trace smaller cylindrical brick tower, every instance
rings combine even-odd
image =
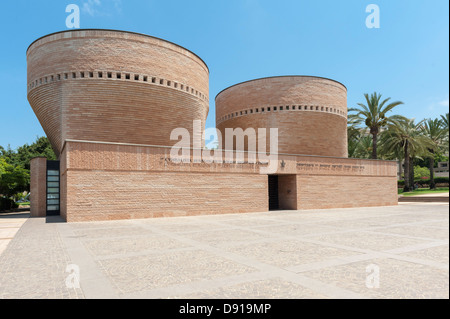
[[[245,130],[253,127],[256,131],[260,128],[279,128],[279,148],[278,153],[283,154],[312,155],[348,158],[347,141],[347,90],[344,85],[336,81],[324,78],[307,76],[284,76],[258,79],[235,85],[222,91],[216,98],[216,125],[225,139],[225,128],[241,128]],[[270,150],[269,143],[267,138],[266,150]],[[247,151],[247,140],[245,146]]]

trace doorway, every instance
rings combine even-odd
[[[279,210],[279,197],[278,184],[279,180],[278,179],[278,175],[269,175],[268,178],[269,199],[269,211]]]

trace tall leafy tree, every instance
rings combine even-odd
[[[442,120],[438,119],[427,119],[423,124],[421,128],[423,134],[429,138],[432,143],[433,148],[428,148],[429,153],[429,157],[430,183],[430,189],[435,189],[436,187],[434,176],[434,164],[435,166],[434,160],[436,151],[443,146],[445,137],[448,135],[443,125]]]
[[[404,103],[400,101],[389,103],[392,98],[389,98],[382,100],[382,95],[376,92],[370,95],[365,93],[366,104],[358,103],[359,108],[350,108],[348,112],[357,112],[350,115],[349,118],[352,122],[359,124],[363,124],[369,129],[372,136],[372,159],[378,159],[378,154],[377,148],[378,146],[378,137],[384,127],[398,118],[398,116],[388,116],[387,113],[393,110],[397,106]]]
[[[387,130],[383,132],[381,139],[381,147],[384,152],[393,154],[398,158],[404,160],[404,173],[405,181],[404,192],[408,192],[413,189],[414,177],[413,163],[412,162],[414,158],[420,154],[429,154],[428,149],[433,148],[433,143],[430,138],[421,133],[424,120],[416,124],[414,119],[406,119],[402,120],[394,121],[388,125]]]
[[[21,166],[15,166],[7,162],[5,158],[0,157],[0,195],[9,199],[10,198],[17,193],[22,192],[28,190],[29,186],[29,172]]]

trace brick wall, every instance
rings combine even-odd
[[[46,186],[47,166],[47,159],[42,157],[38,157],[31,160],[30,167],[30,211],[31,217],[46,217],[46,192],[47,184]]]
[[[209,110],[209,71],[205,63],[193,53],[179,46],[163,40],[147,36],[118,31],[80,30],[59,33],[42,38],[33,43],[27,52],[28,70],[28,100],[57,153],[61,152],[64,141],[69,139],[156,145],[175,145],[170,139],[170,134],[174,128],[186,128],[192,133],[192,122],[199,119],[204,126]]]
[[[279,202],[279,209],[284,210],[297,210],[297,179],[296,175],[280,175],[278,178]]]
[[[216,124],[224,137],[226,128],[241,128],[245,130],[249,128],[279,128],[279,153],[342,157],[348,157],[347,142],[347,89],[341,84],[332,80],[314,77],[289,76],[287,77],[277,77],[254,80],[233,86],[221,92],[216,99]]]
[[[170,162],[169,149],[157,147],[68,141],[65,145],[61,162],[61,214],[70,222],[78,221],[199,215],[208,214],[263,212],[268,210],[268,175],[259,175],[259,165],[190,163],[178,164]],[[392,162],[306,156],[283,156],[278,160],[285,163],[279,174],[279,196],[281,209],[303,209],[395,205],[397,201],[396,176],[396,163]]]
[[[297,175],[297,191],[298,209],[320,209],[341,208],[360,207],[389,206],[398,204],[397,185],[397,180],[395,176],[335,176]]]
[[[98,220],[135,219],[158,217],[187,216],[209,214],[263,212],[268,210],[267,191],[267,177],[262,175],[218,174],[210,174],[165,172],[109,171],[96,171],[68,170],[67,175],[67,222]]]

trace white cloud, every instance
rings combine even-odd
[[[446,107],[449,107],[449,99],[445,99],[447,100],[444,100],[440,102],[439,101],[439,105]]]
[[[110,16],[114,13],[121,13],[122,9],[121,8],[122,4],[122,0],[88,0],[83,2],[82,7],[82,11],[87,14],[93,17],[96,16]]]

